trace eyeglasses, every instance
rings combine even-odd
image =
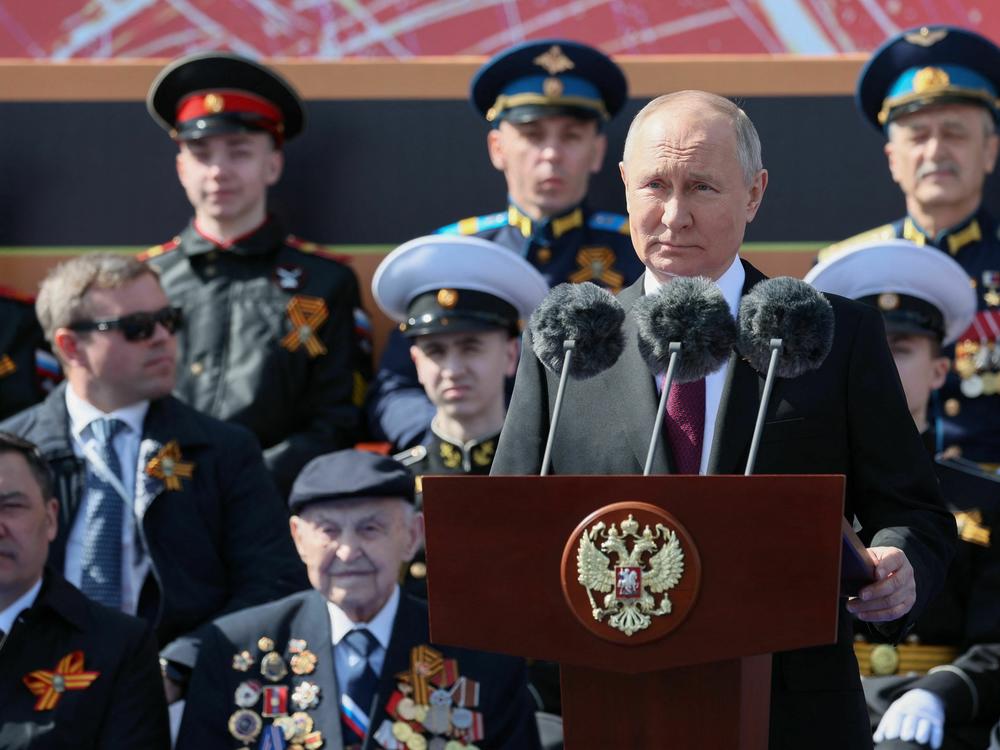
[[[130,342],[147,340],[153,336],[157,324],[162,325],[170,334],[174,334],[181,328],[183,321],[182,308],[169,306],[153,312],[139,312],[112,319],[89,321],[79,321],[68,326],[69,330],[80,331],[101,331],[120,330],[124,338]]]

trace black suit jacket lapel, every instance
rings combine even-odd
[[[745,469],[745,464],[757,416],[763,379],[735,350],[730,358],[725,386],[721,398],[707,470],[709,474],[742,474]],[[766,277],[746,261],[742,261],[745,271],[745,280],[742,292],[743,296]],[[772,403],[777,403],[776,397],[780,381],[776,381],[775,390],[772,394]]]
[[[618,412],[624,421],[629,439],[629,445],[641,471],[645,464],[649,443],[656,419],[660,418],[658,408],[658,396],[654,378],[638,347],[638,334],[636,322],[631,313],[632,306],[643,296],[643,276],[620,294],[618,298],[627,313],[623,328],[625,339],[625,348],[614,368],[617,376],[605,379],[608,389],[607,397],[610,403],[620,403],[622,408]],[[652,474],[674,473],[673,458],[665,440],[665,434],[655,447]]]
[[[315,670],[304,678],[320,687],[320,702],[317,710],[308,711],[314,722],[314,729],[322,732],[326,748],[339,748],[343,746],[340,722],[340,692],[336,678],[329,610],[325,598],[316,591],[312,591],[290,625],[289,634],[291,638],[301,638],[307,642],[307,646],[317,657]]]

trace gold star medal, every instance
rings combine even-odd
[[[179,445],[176,440],[171,440],[146,464],[145,473],[150,476],[162,480],[168,490],[177,491],[182,489],[181,479],[191,479],[193,475],[194,462],[183,461]]]

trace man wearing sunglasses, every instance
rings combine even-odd
[[[287,82],[265,67],[230,53],[192,54],[168,65],[149,90],[148,110],[177,144],[176,173],[194,210],[194,219],[174,240],[144,252],[143,258],[160,271],[162,284],[172,303],[184,309],[187,324],[179,339],[179,365],[175,395],[201,412],[246,426],[255,433],[264,450],[265,462],[285,495],[298,472],[312,457],[354,444],[361,426],[360,405],[371,369],[367,320],[362,312],[356,275],[342,260],[317,245],[294,238],[267,209],[267,190],[279,180],[284,166],[284,145],[302,131],[304,115],[300,98]]]
[[[107,606],[144,617],[154,625],[160,647],[168,698],[177,701],[196,656],[196,629],[218,615],[282,596],[305,586],[304,571],[284,531],[287,520],[285,509],[262,461],[259,445],[249,431],[202,414],[169,395],[174,386],[181,313],[171,306],[154,270],[132,257],[86,253],[53,269],[42,283],[37,302],[38,319],[66,374],[66,381],[43,402],[6,421],[1,428],[36,443],[54,471],[60,510],[58,533],[49,551],[49,564],[91,598]]]

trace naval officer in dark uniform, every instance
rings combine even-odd
[[[441,233],[489,239],[521,255],[541,272],[551,286],[563,282],[591,281],[617,292],[634,281],[643,272],[630,243],[627,216],[594,210],[586,201],[590,177],[601,169],[606,151],[605,126],[627,101],[627,83],[621,69],[600,51],[574,41],[551,39],[523,43],[502,52],[486,63],[471,80],[472,105],[491,127],[487,135],[488,154],[493,166],[504,174],[509,202],[503,211],[464,219],[437,230]],[[395,332],[390,338],[369,395],[368,416],[374,434],[405,448],[423,441],[434,410],[419,387],[404,338]]]
[[[372,295],[384,313],[398,323],[400,332],[410,342],[409,351],[425,393],[435,409],[428,436],[420,444],[396,456],[418,474],[488,474],[506,412],[505,380],[514,374],[519,354],[518,341],[522,324],[549,291],[547,281],[530,263],[493,242],[473,237],[435,235],[413,239],[391,252],[378,267],[372,279]]]
[[[888,137],[885,149],[891,174],[905,196],[907,216],[820,251],[821,261],[859,242],[901,237],[950,255],[965,269],[977,293],[979,311],[969,327],[946,352],[954,364],[944,386],[935,396],[934,410],[943,420],[936,447],[995,468],[1000,464],[1000,227],[993,213],[982,204],[984,180],[994,170],[998,146],[996,127],[998,93],[1000,89],[1000,50],[992,42],[972,32],[950,26],[929,26],[904,32],[888,40],[873,56],[859,76],[857,103],[865,118]]]
[[[228,53],[193,55],[168,65],[153,84],[148,97],[149,112],[178,144],[177,174],[195,211],[195,217],[177,238],[144,252],[143,258],[158,269],[163,287],[173,303],[183,309],[186,327],[180,336],[177,396],[204,413],[249,427],[261,442],[268,467],[285,495],[297,473],[314,456],[354,444],[361,426],[360,405],[370,368],[366,319],[361,309],[357,280],[345,259],[291,235],[266,208],[266,190],[280,178],[284,160],[282,146],[303,129],[303,109],[297,93],[278,75],[261,65]]]
[[[941,594],[930,603],[900,646],[877,642],[877,633],[860,634],[855,646],[879,750],[927,747],[955,750],[985,747],[994,717],[979,683],[993,667],[980,645],[1000,641],[1000,556],[991,533],[1000,509],[1000,478],[982,472],[975,463],[938,456],[935,465],[944,497],[955,517],[960,543]],[[942,350],[966,330],[976,311],[977,301],[964,270],[954,260],[932,248],[915,246],[908,241],[891,239],[860,244],[817,265],[805,278],[819,289],[862,301],[882,310],[889,342],[912,417],[932,454],[940,421],[927,418],[930,392],[942,385],[951,363]]]

